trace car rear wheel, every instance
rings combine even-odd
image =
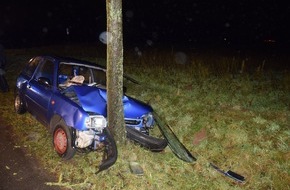
[[[76,151],[73,147],[72,144],[72,136],[71,129],[65,125],[61,122],[62,123],[58,123],[55,128],[53,134],[53,144],[54,148],[57,153],[62,159],[67,160],[73,157]]]
[[[15,110],[17,114],[22,114],[26,112],[25,104],[24,103],[22,99],[18,93],[15,95],[14,106]]]

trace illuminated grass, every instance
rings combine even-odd
[[[249,60],[242,57],[223,57],[222,55],[208,56],[208,54],[188,55],[188,63],[183,65],[174,63],[174,54],[170,52],[144,52],[142,57],[135,57],[131,54],[125,55],[124,71],[141,82],[141,86],[126,82],[129,94],[151,104],[157,112],[163,116],[179,138],[194,156],[198,158],[196,163],[186,163],[176,158],[168,147],[162,153],[153,153],[129,142],[125,145],[118,145],[119,156],[116,164],[108,170],[96,175],[97,166],[100,162],[102,154],[97,152],[92,152],[85,155],[76,155],[72,160],[65,162],[61,161],[52,148],[52,138],[46,129],[28,114],[16,115],[13,110],[13,87],[15,83],[16,75],[21,69],[24,62],[34,55],[63,52],[62,55],[94,61],[95,57],[104,56],[92,48],[80,49],[66,47],[61,50],[49,47],[26,50],[11,50],[7,52],[9,63],[7,76],[11,89],[9,93],[0,93],[1,102],[0,107],[1,116],[12,127],[19,146],[25,148],[41,162],[44,168],[57,176],[58,180],[46,184],[75,189],[137,189],[201,189],[289,189],[290,173],[290,134],[289,130],[290,122],[290,78],[287,72],[281,73],[282,76],[277,78],[270,72],[263,71],[263,59]],[[246,184],[239,184],[215,171],[209,165],[210,161],[225,170],[232,170],[246,177]],[[135,176],[130,172],[129,165],[130,160],[139,162],[144,170],[144,176]],[[206,131],[206,138],[197,145],[193,144],[195,134],[202,129]]]

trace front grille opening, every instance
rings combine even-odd
[[[125,120],[125,123],[128,125],[138,125],[142,122],[139,120]]]

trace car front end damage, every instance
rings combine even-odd
[[[73,129],[73,139],[75,139],[73,145],[76,149],[80,151],[87,150],[91,151],[98,150],[102,150],[104,155],[103,154],[103,159],[101,164],[99,165],[99,169],[97,173],[99,173],[99,172],[107,169],[115,163],[117,159],[117,147],[115,141],[108,128],[107,127],[107,123],[106,118],[105,118],[101,115],[89,114],[85,119],[85,123],[87,130],[83,130]]]
[[[96,113],[101,115],[107,118],[107,95],[106,90],[97,87],[83,86],[70,86],[62,92],[62,93],[84,110],[89,113]],[[152,113],[153,109],[149,106],[140,101],[124,95],[123,97],[124,113],[126,127],[129,127],[136,130],[148,135],[149,134],[149,130],[153,128],[154,124],[154,119]],[[96,117],[92,115],[89,117],[93,118]],[[79,129],[84,127],[78,127]],[[85,127],[89,129],[91,127]],[[78,113],[77,116],[78,118]]]
[[[87,130],[75,130],[76,132],[75,137],[75,146],[78,148],[85,148],[89,147],[94,150],[99,149],[97,148],[102,145],[99,145],[104,141],[105,137],[103,134],[103,130],[105,129],[107,125],[107,121],[106,120],[103,116],[99,115],[90,115],[85,119],[85,123]]]
[[[102,151],[104,154],[102,162],[99,166],[99,171],[104,170],[108,168],[114,164],[117,158],[117,149],[116,144],[107,127],[107,122],[106,118],[98,113],[87,111],[83,109],[78,98],[72,87],[65,92],[63,92],[53,97],[53,102],[54,102],[51,106],[51,114],[57,115],[64,120],[67,126],[71,127],[72,137],[72,146],[75,150],[79,152]]]
[[[75,103],[75,106],[80,108],[71,114],[76,116],[70,118],[75,118],[74,124],[75,138],[75,142],[74,146],[79,150],[89,149],[90,150],[98,150],[106,147],[104,152],[106,155],[101,168],[109,167],[115,162],[111,161],[117,158],[117,151],[114,139],[109,132],[106,126],[107,125],[105,117],[107,116],[106,110],[107,102],[106,90],[96,87],[92,87],[83,85],[79,86],[74,85],[67,88],[61,93]],[[167,145],[167,141],[150,138],[149,134],[149,130],[152,129],[155,124],[152,112],[153,111],[151,107],[135,99],[124,95],[123,99],[126,130],[127,132],[127,137],[145,147],[153,151],[162,151]],[[82,109],[84,111],[88,114],[85,119],[80,119],[85,115],[80,113]],[[80,126],[82,122],[84,126]]]
[[[143,115],[139,118],[125,118],[125,121],[126,127],[129,127],[138,131],[139,131],[144,134],[149,135],[149,130],[153,128],[155,123],[154,120],[153,116],[151,112],[149,112]]]
[[[140,101],[128,96],[124,95],[123,98],[124,114],[124,118],[126,127],[127,137],[132,140],[138,143],[142,146],[156,152],[161,151],[167,146],[167,141],[163,139],[151,138],[149,132],[155,125],[153,114],[153,109],[148,105]],[[107,95],[106,90],[98,87],[94,87],[82,85],[79,86],[75,85],[67,88],[62,91],[62,94],[66,96],[76,104],[88,113],[97,113],[105,117],[107,116]],[[93,138],[93,132],[89,132],[78,132],[78,134],[83,135],[79,139],[80,142],[84,142],[83,138]],[[80,131],[82,127],[78,127],[79,131]]]

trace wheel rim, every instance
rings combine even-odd
[[[67,148],[67,136],[64,130],[60,128],[59,128],[55,131],[54,136],[54,146],[56,150],[59,154],[64,154],[66,152]]]
[[[21,104],[19,96],[17,95],[15,98],[15,109],[18,110],[19,110],[20,104]]]

